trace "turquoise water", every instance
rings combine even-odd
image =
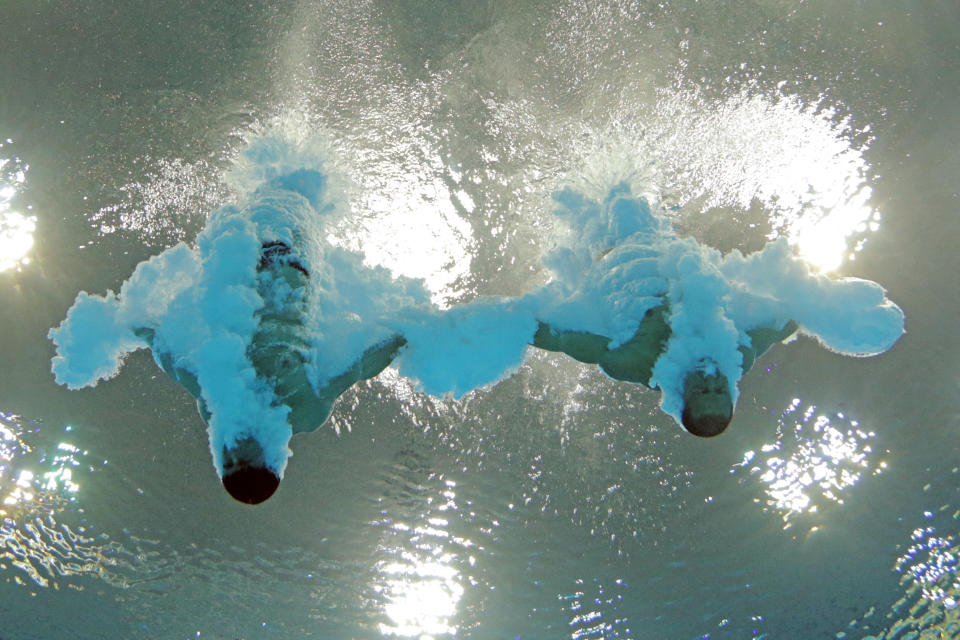
[[[957,115],[960,10],[953,4],[752,2],[702,3],[245,3],[10,3],[0,9],[6,56],[0,68],[0,285],[3,297],[0,382],[0,636],[4,638],[777,638],[956,637],[958,510],[956,284],[960,160]],[[514,377],[459,402],[430,400],[388,373],[345,394],[323,432],[297,436],[281,491],[257,509],[237,505],[220,489],[193,401],[142,353],[132,355],[119,378],[73,393],[53,384],[46,331],[60,322],[77,292],[115,290],[138,262],[198,233],[206,213],[231,197],[225,170],[250,134],[278,123],[298,131],[321,131],[340,150],[355,209],[334,239],[405,275],[424,278],[438,303],[454,303],[482,294],[517,295],[544,281],[541,257],[550,237],[549,193],[569,175],[595,172],[608,159],[650,169],[682,232],[722,250],[753,250],[783,235],[816,267],[880,282],[906,313],[908,334],[888,353],[872,359],[842,358],[805,339],[773,349],[742,381],[739,411],[727,434],[710,442],[687,437],[658,409],[655,393],[620,383],[557,355],[533,355]]]

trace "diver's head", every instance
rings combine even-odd
[[[684,407],[681,419],[684,428],[691,434],[703,437],[711,437],[722,433],[732,420],[733,406],[727,378],[719,372],[709,374],[700,370],[696,370],[687,375],[684,386]]]
[[[231,448],[224,447],[221,480],[226,491],[235,499],[246,504],[259,504],[271,497],[280,484],[280,477],[266,466],[263,448],[254,438],[249,437],[239,441]]]

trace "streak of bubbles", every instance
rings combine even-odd
[[[455,145],[461,168],[480,186],[470,197],[481,206],[471,222],[484,227],[486,244],[474,261],[475,270],[486,262],[485,251],[523,263],[525,242],[541,243],[549,202],[545,197],[568,172],[578,173],[595,158],[606,158],[604,170],[618,178],[624,167],[651,166],[655,172],[639,171],[645,183],[653,179],[678,210],[677,217],[686,232],[707,236],[711,225],[729,228],[729,219],[739,222],[737,236],[708,238],[722,248],[756,249],[763,241],[785,235],[803,256],[822,270],[835,269],[861,249],[869,233],[879,229],[880,214],[871,204],[870,167],[864,156],[874,137],[870,126],[860,126],[845,105],[823,93],[801,92],[785,80],[777,82],[741,62],[719,90],[704,86],[687,67],[689,39],[671,33],[675,25],[656,11],[623,2],[598,7],[567,3],[523,17],[524,36],[516,36],[509,20],[477,34],[459,58],[435,75],[435,83],[418,85],[431,109],[424,114],[445,131],[441,149],[451,149],[455,138],[472,131],[473,150]],[[663,79],[655,83],[644,70],[657,53]],[[676,50],[658,52],[656,42],[679,38]]]
[[[874,453],[870,442],[876,435],[842,413],[830,415],[819,413],[815,404],[801,408],[802,401],[796,397],[778,418],[777,441],[761,446],[759,451],[745,451],[742,461],[732,467],[731,473],[741,475],[740,482],[759,483],[763,496],[753,499],[765,512],[778,514],[784,522],[783,529],[787,530],[800,521],[810,526],[810,531],[817,531],[824,525],[820,519],[829,508],[844,504],[852,489],[864,476],[879,475],[886,467],[886,462],[870,460]]]
[[[90,245],[117,234],[134,237],[149,248],[163,248],[184,240],[191,240],[202,227],[207,214],[225,202],[227,194],[221,175],[233,148],[240,144],[237,131],[249,125],[255,119],[246,103],[214,95],[200,95],[184,89],[144,89],[103,96],[99,114],[104,124],[90,134],[85,147],[96,151],[82,157],[79,172],[87,184],[83,204],[91,208],[85,216],[93,233],[89,240]]]
[[[203,223],[206,214],[223,204],[226,191],[215,167],[206,159],[190,164],[178,159],[152,161],[150,157],[134,159],[132,163],[144,173],[139,180],[122,185],[117,190],[120,201],[105,205],[88,218],[102,236],[124,231],[135,234],[147,247],[164,247],[185,240],[190,240]]]
[[[538,258],[551,238],[550,192],[600,155],[616,175],[629,166],[656,167],[641,174],[664,192],[686,232],[703,236],[722,249],[754,249],[765,240],[785,235],[803,256],[822,269],[834,269],[853,256],[879,227],[880,213],[872,207],[865,152],[873,137],[868,127],[857,127],[841,103],[823,94],[810,99],[742,64],[731,72],[719,93],[702,87],[688,61],[695,56],[690,28],[667,8],[622,1],[588,7],[572,2],[514,7],[467,3],[421,12],[413,0],[399,9],[376,3],[299,3],[281,24],[297,25],[282,36],[270,62],[275,88],[256,110],[246,107],[228,123],[203,123],[221,136],[194,143],[190,156],[158,142],[128,162],[135,180],[116,187],[92,219],[101,233],[134,232],[152,247],[192,238],[208,212],[230,196],[217,177],[248,132],[291,114],[306,129],[325,131],[344,158],[354,186],[351,221],[333,241],[365,252],[367,262],[425,280],[437,303],[445,304],[481,293],[515,294],[544,278]],[[203,118],[202,112],[236,112],[185,91],[153,95],[152,116],[164,130],[171,120]],[[734,234],[716,218],[739,221],[750,231]],[[762,24],[777,12],[766,7],[761,17],[737,16]],[[118,107],[121,120],[132,107]]]

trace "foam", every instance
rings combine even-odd
[[[222,473],[222,450],[250,436],[264,448],[266,465],[281,477],[289,454],[289,410],[254,368],[249,357],[261,310],[292,302],[300,316],[294,348],[302,351],[309,383],[317,390],[355,365],[364,352],[400,334],[407,341],[393,365],[427,394],[458,397],[508,376],[520,365],[540,321],[559,329],[590,332],[610,338],[614,347],[630,339],[647,311],[662,304],[668,308],[672,332],[647,384],[662,391],[661,408],[680,422],[684,378],[694,368],[725,373],[735,402],[742,373],[741,345],[750,345],[749,330],[764,327],[780,329],[790,320],[829,349],[849,355],[869,356],[887,350],[903,332],[904,315],[876,283],[850,278],[832,279],[811,272],[781,239],[748,256],[735,251],[726,256],[689,238],[678,237],[655,193],[620,180],[605,187],[594,177],[587,188],[574,186],[555,193],[558,242],[543,258],[554,277],[546,286],[515,299],[481,298],[445,311],[435,307],[422,280],[398,277],[382,267],[365,267],[362,254],[329,244],[330,229],[350,211],[326,142],[280,135],[257,136],[241,154],[229,177],[238,200],[213,212],[193,245],[179,244],[139,264],[118,292],[93,295],[81,291],[61,324],[48,333],[57,350],[51,366],[57,382],[75,390],[117,376],[127,353],[150,347],[158,364],[183,382],[195,377],[195,389],[209,414],[208,434],[215,467]],[[297,263],[310,274],[305,296],[293,296],[283,278],[257,278],[263,243],[281,242],[292,248]]]
[[[854,278],[831,278],[811,271],[807,264],[794,256],[785,238],[770,242],[761,250],[745,256],[739,251],[723,254],[690,238],[680,238],[670,224],[668,214],[649,190],[636,197],[626,181],[610,185],[601,200],[568,188],[556,193],[557,219],[569,229],[544,259],[555,277],[545,288],[526,297],[537,317],[562,330],[590,332],[612,338],[611,348],[630,338],[647,310],[663,304],[669,309],[670,337],[652,372],[649,385],[662,391],[661,408],[680,423],[684,377],[695,368],[726,375],[734,404],[739,394],[737,384],[743,373],[740,345],[751,346],[749,331],[759,328],[781,329],[793,319],[801,331],[835,352],[856,356],[876,355],[889,349],[904,331],[904,315],[877,283]]]

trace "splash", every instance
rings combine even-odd
[[[362,375],[366,355],[392,343],[395,349],[382,357],[427,394],[457,397],[511,375],[522,362],[539,323],[609,338],[612,347],[627,342],[649,309],[667,308],[671,334],[646,384],[662,391],[661,408],[679,422],[684,379],[690,371],[707,366],[725,373],[735,402],[738,382],[747,367],[742,355],[755,329],[781,330],[790,320],[829,349],[849,355],[871,355],[887,350],[903,332],[903,314],[876,283],[851,278],[833,279],[812,273],[782,239],[749,256],[734,251],[726,255],[676,234],[653,188],[636,192],[615,173],[604,182],[602,163],[591,170],[582,193],[571,186],[555,194],[559,239],[544,260],[555,276],[545,287],[518,298],[483,298],[449,309],[438,308],[424,282],[365,264],[363,254],[332,244],[331,233],[349,212],[348,195],[329,144],[324,139],[280,132],[252,138],[228,178],[239,198],[213,212],[194,244],[180,243],[140,264],[118,292],[95,296],[81,291],[63,323],[49,333],[58,350],[51,367],[58,382],[72,388],[88,387],[118,374],[127,353],[150,347],[158,364],[196,396],[207,423],[212,455],[219,474],[224,475],[224,453],[252,440],[263,450],[263,465],[281,479],[290,451],[291,413],[306,394],[284,388],[299,359],[312,394],[324,405],[295,430],[311,430],[322,425],[337,394]],[[275,374],[264,374],[260,353],[281,352]],[[273,263],[282,264],[289,276],[268,275]],[[642,164],[626,168],[631,176],[645,175]]]
[[[869,126],[857,129],[852,119],[823,96],[811,105],[783,91],[783,83],[773,92],[760,92],[752,86],[721,99],[710,99],[681,79],[677,86],[662,91],[650,127],[654,138],[651,152],[664,161],[660,171],[682,202],[696,202],[703,211],[720,206],[746,210],[756,201],[767,213],[771,231],[766,238],[785,237],[807,263],[824,271],[833,271],[862,248],[864,240],[857,235],[879,227],[880,213],[869,204],[872,192],[867,183],[869,167],[864,155],[874,136]]]

